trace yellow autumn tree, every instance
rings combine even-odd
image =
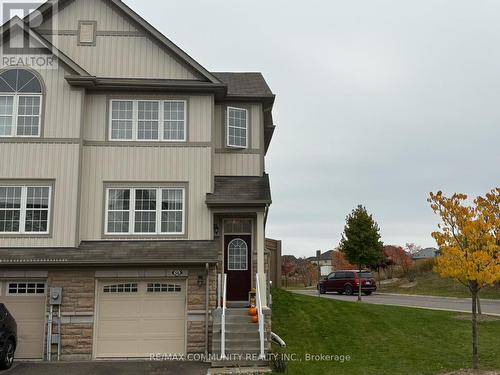
[[[440,248],[441,253],[436,260],[435,271],[444,277],[451,277],[464,285],[469,289],[472,299],[472,368],[478,368],[477,327],[477,304],[479,291],[484,287],[500,281],[500,187],[489,192],[483,197],[477,197],[471,204],[467,204],[467,196],[463,194],[455,194],[450,197],[445,197],[440,191],[434,194],[430,193],[429,202],[433,211],[441,217],[441,222],[438,226],[438,231],[431,233]]]

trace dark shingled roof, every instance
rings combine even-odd
[[[122,264],[145,265],[152,264],[156,265],[169,264],[186,264],[215,263],[218,259],[218,250],[217,241],[198,241],[175,240],[171,241],[83,241],[78,248],[0,248],[0,266],[39,265],[55,265],[59,264],[74,265],[109,265]]]
[[[228,89],[227,96],[244,97],[257,97],[270,98],[274,99],[274,95],[265,80],[261,73],[246,72],[244,73],[222,72],[211,72],[214,76],[224,83],[228,85]]]
[[[263,206],[267,204],[272,204],[268,174],[261,176],[215,176],[214,193],[208,193],[206,200],[207,205],[212,206],[244,205],[249,206]]]

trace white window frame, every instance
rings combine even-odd
[[[5,281],[5,284],[6,296],[21,297],[39,297],[47,295],[47,284],[45,281],[35,280],[8,280],[10,281]],[[10,284],[31,284],[29,283],[38,284],[44,284],[44,293],[11,293],[10,290]],[[35,286],[35,290],[37,289]]]
[[[248,110],[249,109],[236,107],[228,106],[226,112],[226,143],[227,147],[241,149],[246,149],[248,148],[249,140],[249,130],[248,132],[249,126],[249,114]],[[246,131],[245,144],[244,146],[231,144],[230,141],[229,131],[230,127],[231,127],[236,129],[236,127],[232,126],[230,126],[229,119],[229,114],[230,110],[244,111],[246,119],[245,124],[246,125],[245,129]],[[242,128],[237,128],[237,129],[241,129]]]
[[[147,187],[139,186],[131,187],[111,186],[106,188],[105,211],[104,234],[108,236],[142,236],[146,237],[151,236],[160,236],[164,235],[171,236],[182,236],[185,234],[186,216],[186,192],[184,187],[175,187],[171,186],[167,187]],[[156,206],[156,232],[135,232],[135,206],[136,190],[156,190],[157,203]],[[109,232],[108,227],[109,191],[114,189],[125,190],[130,190],[129,221],[129,232]],[[161,232],[161,216],[162,211],[166,211],[161,209],[162,191],[165,190],[182,190],[182,232]]]
[[[43,95],[35,93],[32,94],[28,93],[0,93],[0,97],[13,97],[13,102],[11,131],[11,135],[0,135],[0,138],[10,138],[14,137],[21,138],[39,138],[41,135],[42,117]],[[27,97],[38,97],[40,100],[39,110],[38,117],[39,118],[38,131],[36,135],[18,135],[17,132],[19,112],[19,96]]]
[[[228,262],[227,267],[228,271],[247,271],[249,266],[248,257],[249,247],[247,242],[243,239],[238,237],[239,238],[235,238],[230,241],[227,247],[227,252],[228,252],[227,256]],[[245,263],[246,267],[244,268],[230,268],[229,264],[230,264],[229,260],[230,254],[229,254],[231,243],[232,243],[237,240],[242,241],[245,243],[246,247],[246,252]]]
[[[133,294],[137,294],[140,292],[139,283],[137,282],[117,282],[115,283],[102,285],[102,293],[105,294],[123,294],[128,293]],[[123,290],[121,291],[117,290],[121,287]],[[117,289],[115,290],[110,290],[112,289]],[[129,289],[130,290],[125,290],[125,289]],[[105,289],[108,288],[108,290]]]
[[[19,230],[18,232],[0,232],[0,238],[4,235],[15,235],[19,234],[26,235],[45,235],[50,234],[50,230],[52,209],[52,186],[48,185],[0,185],[0,187],[13,188],[21,188],[21,205],[20,209]],[[26,231],[26,224],[27,198],[27,194],[28,188],[49,188],[48,196],[47,225],[47,230],[43,232]]]
[[[130,99],[124,98],[118,99],[110,99],[109,103],[108,136],[109,140],[115,142],[187,142],[187,100],[181,99],[164,99],[160,100],[150,99]],[[154,102],[158,103],[159,114],[158,119],[159,123],[158,128],[158,139],[138,139],[139,128],[138,124],[139,120],[138,115],[138,102]],[[125,101],[132,102],[132,139],[125,139],[113,138],[112,133],[112,120],[113,122],[112,112],[113,102],[123,102]],[[165,118],[164,113],[164,104],[168,102],[182,102],[184,105],[184,135],[183,139],[164,139],[164,133]]]

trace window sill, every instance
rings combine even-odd
[[[12,238],[19,239],[25,239],[48,238],[52,238],[52,234],[50,233],[42,233],[38,234],[32,233],[27,234],[15,233],[1,233],[0,231],[0,239],[5,238],[14,239]]]
[[[125,241],[132,240],[183,240],[187,239],[187,233],[181,234],[166,234],[152,235],[130,234],[103,234],[102,239],[109,240]]]

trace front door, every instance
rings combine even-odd
[[[225,251],[224,260],[224,270],[227,275],[227,301],[248,301],[248,293],[251,288],[251,235],[224,235],[224,247]]]

